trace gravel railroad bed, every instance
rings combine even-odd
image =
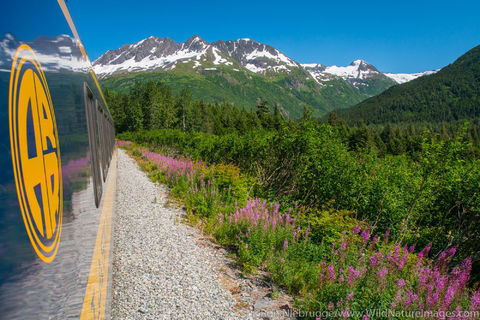
[[[264,281],[242,278],[226,256],[227,252],[210,242],[195,229],[180,222],[182,210],[168,207],[168,191],[166,187],[153,184],[139,168],[135,162],[122,149],[118,149],[118,167],[113,239],[114,243],[113,259],[112,310],[112,319],[283,319],[279,314],[289,306],[289,302],[284,299],[271,300],[268,296],[272,286]]]

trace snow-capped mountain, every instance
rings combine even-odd
[[[235,41],[218,41],[210,44],[198,36],[193,36],[184,43],[178,43],[168,38],[158,38],[153,36],[133,44],[125,45],[118,49],[108,51],[94,62],[94,69],[97,74],[103,77],[118,73],[124,73],[151,70],[170,70],[181,64],[193,62],[193,69],[202,68],[208,70],[214,70],[215,66],[222,65],[242,67],[259,74],[264,74],[270,71],[276,72],[283,71],[289,72],[290,68],[300,68],[299,64],[271,46],[260,43],[250,39],[239,39]]]
[[[302,67],[306,69],[317,82],[321,84],[331,80],[335,77],[339,77],[353,85],[357,88],[362,85],[366,85],[366,80],[377,77],[383,77],[385,76],[373,66],[362,60],[355,60],[348,66],[343,67],[341,66],[327,66],[319,64],[302,64]]]
[[[379,71],[372,65],[361,59],[353,61],[350,65],[344,67],[340,66],[327,66],[320,64],[302,64],[302,67],[309,72],[314,79],[320,84],[327,81],[332,80],[332,76],[338,76],[358,88],[362,85],[365,85],[367,80],[377,77],[387,77],[399,84],[410,81],[422,76],[432,74],[438,71],[429,71],[418,73],[414,73],[410,74],[406,73],[401,73],[397,74],[393,73],[383,73]]]
[[[77,71],[84,72],[88,69],[88,65],[83,58],[80,50],[76,43],[75,39],[69,36],[64,34],[53,37],[40,36],[32,41],[21,41],[8,32],[0,42],[0,71],[6,71],[10,72],[12,62],[18,47],[23,43],[28,44],[35,52],[37,59],[39,60],[44,71]]]
[[[280,71],[289,71],[291,67],[299,67],[299,64],[270,45],[266,45],[250,39],[246,38],[233,41],[215,41],[212,45],[224,52],[228,53],[231,57],[237,61],[243,66],[249,70],[256,73],[263,74],[269,71],[279,72]]]
[[[94,62],[94,71],[101,76],[106,76],[118,73],[135,72],[149,70],[171,70],[178,64],[193,62],[194,68],[198,68],[203,63],[208,62],[214,65],[224,64],[225,65],[233,65],[231,58],[227,56],[219,50],[202,39],[198,36],[193,36],[184,43],[178,43],[169,38],[160,38],[152,36],[134,44],[125,45],[118,49],[114,50],[109,50]]]
[[[371,79],[380,79],[387,82],[394,80],[391,84],[400,83],[412,80],[418,77],[432,72],[409,74],[383,74],[373,66],[362,60],[356,60],[347,66],[327,66],[320,64],[300,64],[273,47],[247,38],[235,40],[224,41],[220,40],[212,43],[207,42],[198,36],[193,36],[184,43],[178,43],[169,38],[160,38],[152,36],[133,44],[127,44],[115,50],[109,50],[93,63],[95,72],[102,77],[107,77],[114,74],[157,70],[164,71],[171,70],[180,65],[190,63],[194,70],[216,70],[219,65],[231,66],[235,70],[245,69],[261,75],[283,72],[289,73],[295,69],[304,69],[318,84],[323,85],[329,81],[339,77],[358,88],[368,86]]]

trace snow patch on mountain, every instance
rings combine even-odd
[[[334,65],[326,67],[324,72],[338,76],[339,76],[346,80],[354,78],[356,79],[360,79],[364,80],[373,76],[380,74],[374,67],[362,60],[354,60],[349,66],[343,67]]]
[[[437,72],[439,70],[432,70],[434,71],[429,71],[417,73],[413,73],[409,74],[407,73],[396,73],[398,74],[392,73],[385,73],[385,75],[400,84],[413,80],[422,76],[433,74]]]
[[[320,64],[313,63],[307,64],[302,64],[302,67],[309,72],[312,77],[320,84],[331,80],[335,77],[339,77],[354,85],[357,89],[359,86],[366,85],[365,81],[373,77],[382,75],[382,74],[400,84],[404,83],[425,75],[434,73],[437,71],[428,71],[426,72],[409,74],[405,73],[398,74],[390,73],[382,73],[373,66],[362,60],[356,60],[347,66],[327,66]]]

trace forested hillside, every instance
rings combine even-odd
[[[267,77],[248,72],[243,72],[236,71],[229,67],[217,67],[217,70],[204,70],[197,73],[188,70],[189,65],[184,65],[185,70],[176,70],[168,72],[155,72],[114,75],[102,81],[102,86],[116,92],[127,92],[139,82],[160,81],[173,89],[174,93],[178,93],[183,89],[189,88],[193,99],[202,99],[207,103],[220,103],[225,100],[247,110],[254,110],[257,99],[266,100],[273,104],[278,104],[282,114],[287,118],[297,119],[302,116],[304,106],[313,106],[314,116],[322,116],[333,110],[345,108],[354,105],[375,94],[382,91],[392,84],[393,80],[376,83],[373,78],[372,82],[375,86],[365,92],[360,91],[351,84],[338,77],[329,80],[329,85],[320,86],[313,79],[309,79],[303,71],[299,70],[293,71],[289,74],[279,74],[271,77]]]
[[[352,125],[362,119],[366,124],[407,123],[435,123],[474,120],[480,120],[480,46],[477,46],[460,57],[453,63],[434,74],[422,77],[400,85],[395,85],[377,96],[370,98],[347,110],[339,111],[338,115]]]

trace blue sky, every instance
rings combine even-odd
[[[356,59],[363,59],[385,72],[417,72],[440,68],[452,62],[459,56],[480,43],[480,1],[407,0],[403,1],[344,1],[340,0],[296,1],[245,0],[241,1],[168,1],[118,0],[114,1],[90,0],[69,0],[67,4],[91,59],[95,59],[109,49],[115,49],[126,43],[133,43],[149,36],[169,37],[176,41],[186,41],[190,36],[197,34],[207,41],[228,40],[247,37],[273,46],[299,62],[345,65]],[[46,20],[44,28],[55,22]],[[51,1],[51,5],[56,5],[56,1]]]

